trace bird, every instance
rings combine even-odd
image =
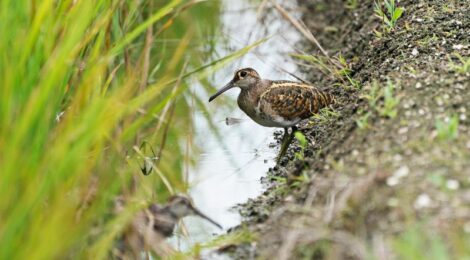
[[[161,205],[156,203],[152,203],[144,209],[137,212],[133,217],[130,223],[125,230],[114,251],[114,255],[119,259],[139,259],[142,252],[147,251],[151,251],[155,254],[162,257],[169,255],[175,251],[165,242],[165,239],[172,236],[176,225],[182,218],[192,215],[198,216],[208,221],[222,230],[222,226],[204,214],[193,205],[190,198],[182,194],[178,194],[170,197],[166,205]],[[115,203],[116,213],[122,212],[124,208],[125,202],[122,198],[118,198]]]
[[[267,127],[273,127],[284,128],[284,134],[282,139],[280,152],[277,158],[278,164],[286,151],[293,138],[295,133],[298,129],[296,126],[299,122],[310,117],[315,114],[319,113],[320,109],[336,103],[335,97],[331,94],[314,86],[305,83],[283,80],[276,80],[262,79],[256,70],[248,67],[237,70],[234,74],[232,80],[210,97],[209,103],[226,91],[237,87],[241,89],[237,101],[239,108],[243,111],[253,120],[260,125]],[[289,127],[292,131],[289,135]]]

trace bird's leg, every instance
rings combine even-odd
[[[292,126],[291,129],[291,134],[289,136],[288,140],[285,142],[287,142],[286,147],[287,145],[286,149],[287,151],[287,149],[291,143],[295,136],[295,132],[299,131],[297,130],[299,129],[295,126]]]
[[[289,132],[288,133],[288,128],[284,128],[284,132],[283,136],[281,140],[281,148],[283,143],[284,144],[288,136]]]
[[[295,131],[297,131],[297,129],[294,125],[292,128],[292,132],[293,133],[289,134],[288,128],[284,128],[284,135],[281,142],[281,147],[280,152],[277,159],[277,164],[279,164],[281,159],[285,154],[294,136]]]
[[[278,155],[277,160],[277,164],[279,164],[280,160],[285,153],[286,151],[286,145],[285,145],[288,138],[289,132],[288,133],[288,128],[284,128],[284,134],[281,141],[281,146],[280,153]]]

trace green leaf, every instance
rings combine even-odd
[[[295,133],[295,137],[299,142],[303,150],[303,147],[304,149],[307,143],[307,140],[303,133],[299,131],[296,131]]]
[[[404,8],[399,7],[401,8],[397,8],[393,14],[392,19],[395,22],[401,17],[404,11]]]

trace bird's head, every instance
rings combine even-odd
[[[170,198],[167,205],[168,210],[170,211],[172,215],[179,219],[188,216],[193,215],[198,216],[205,219],[221,229],[222,229],[221,225],[214,221],[204,214],[199,210],[192,205],[191,199],[186,196],[182,195],[175,195],[171,197]]]
[[[236,87],[238,87],[244,90],[248,90],[251,87],[257,84],[257,82],[261,79],[258,73],[254,69],[250,68],[244,68],[236,71],[232,80],[228,83],[222,88],[209,98],[209,103],[221,94],[230,89]]]

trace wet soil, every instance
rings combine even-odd
[[[257,258],[294,259],[399,259],[411,256],[431,259],[433,255],[462,259],[470,256],[470,127],[470,71],[457,66],[460,62],[457,56],[470,59],[470,1],[449,1],[435,0],[398,2],[405,10],[394,29],[387,33],[382,21],[374,15],[373,1],[358,1],[357,6],[348,8],[345,3],[354,1],[309,0],[298,2],[304,13],[302,20],[332,57],[344,56],[351,69],[350,77],[358,83],[354,86],[333,75],[326,75],[313,65],[301,68],[309,80],[335,94],[339,101],[333,113],[306,121],[299,127],[309,141],[303,153],[298,141],[292,144],[286,157],[279,166],[270,169],[267,177],[262,180],[268,188],[262,195],[240,206],[240,211],[245,220],[241,227],[254,233],[255,241],[228,248],[234,258],[243,259]],[[315,47],[306,41],[302,46],[308,53],[319,54]]]

